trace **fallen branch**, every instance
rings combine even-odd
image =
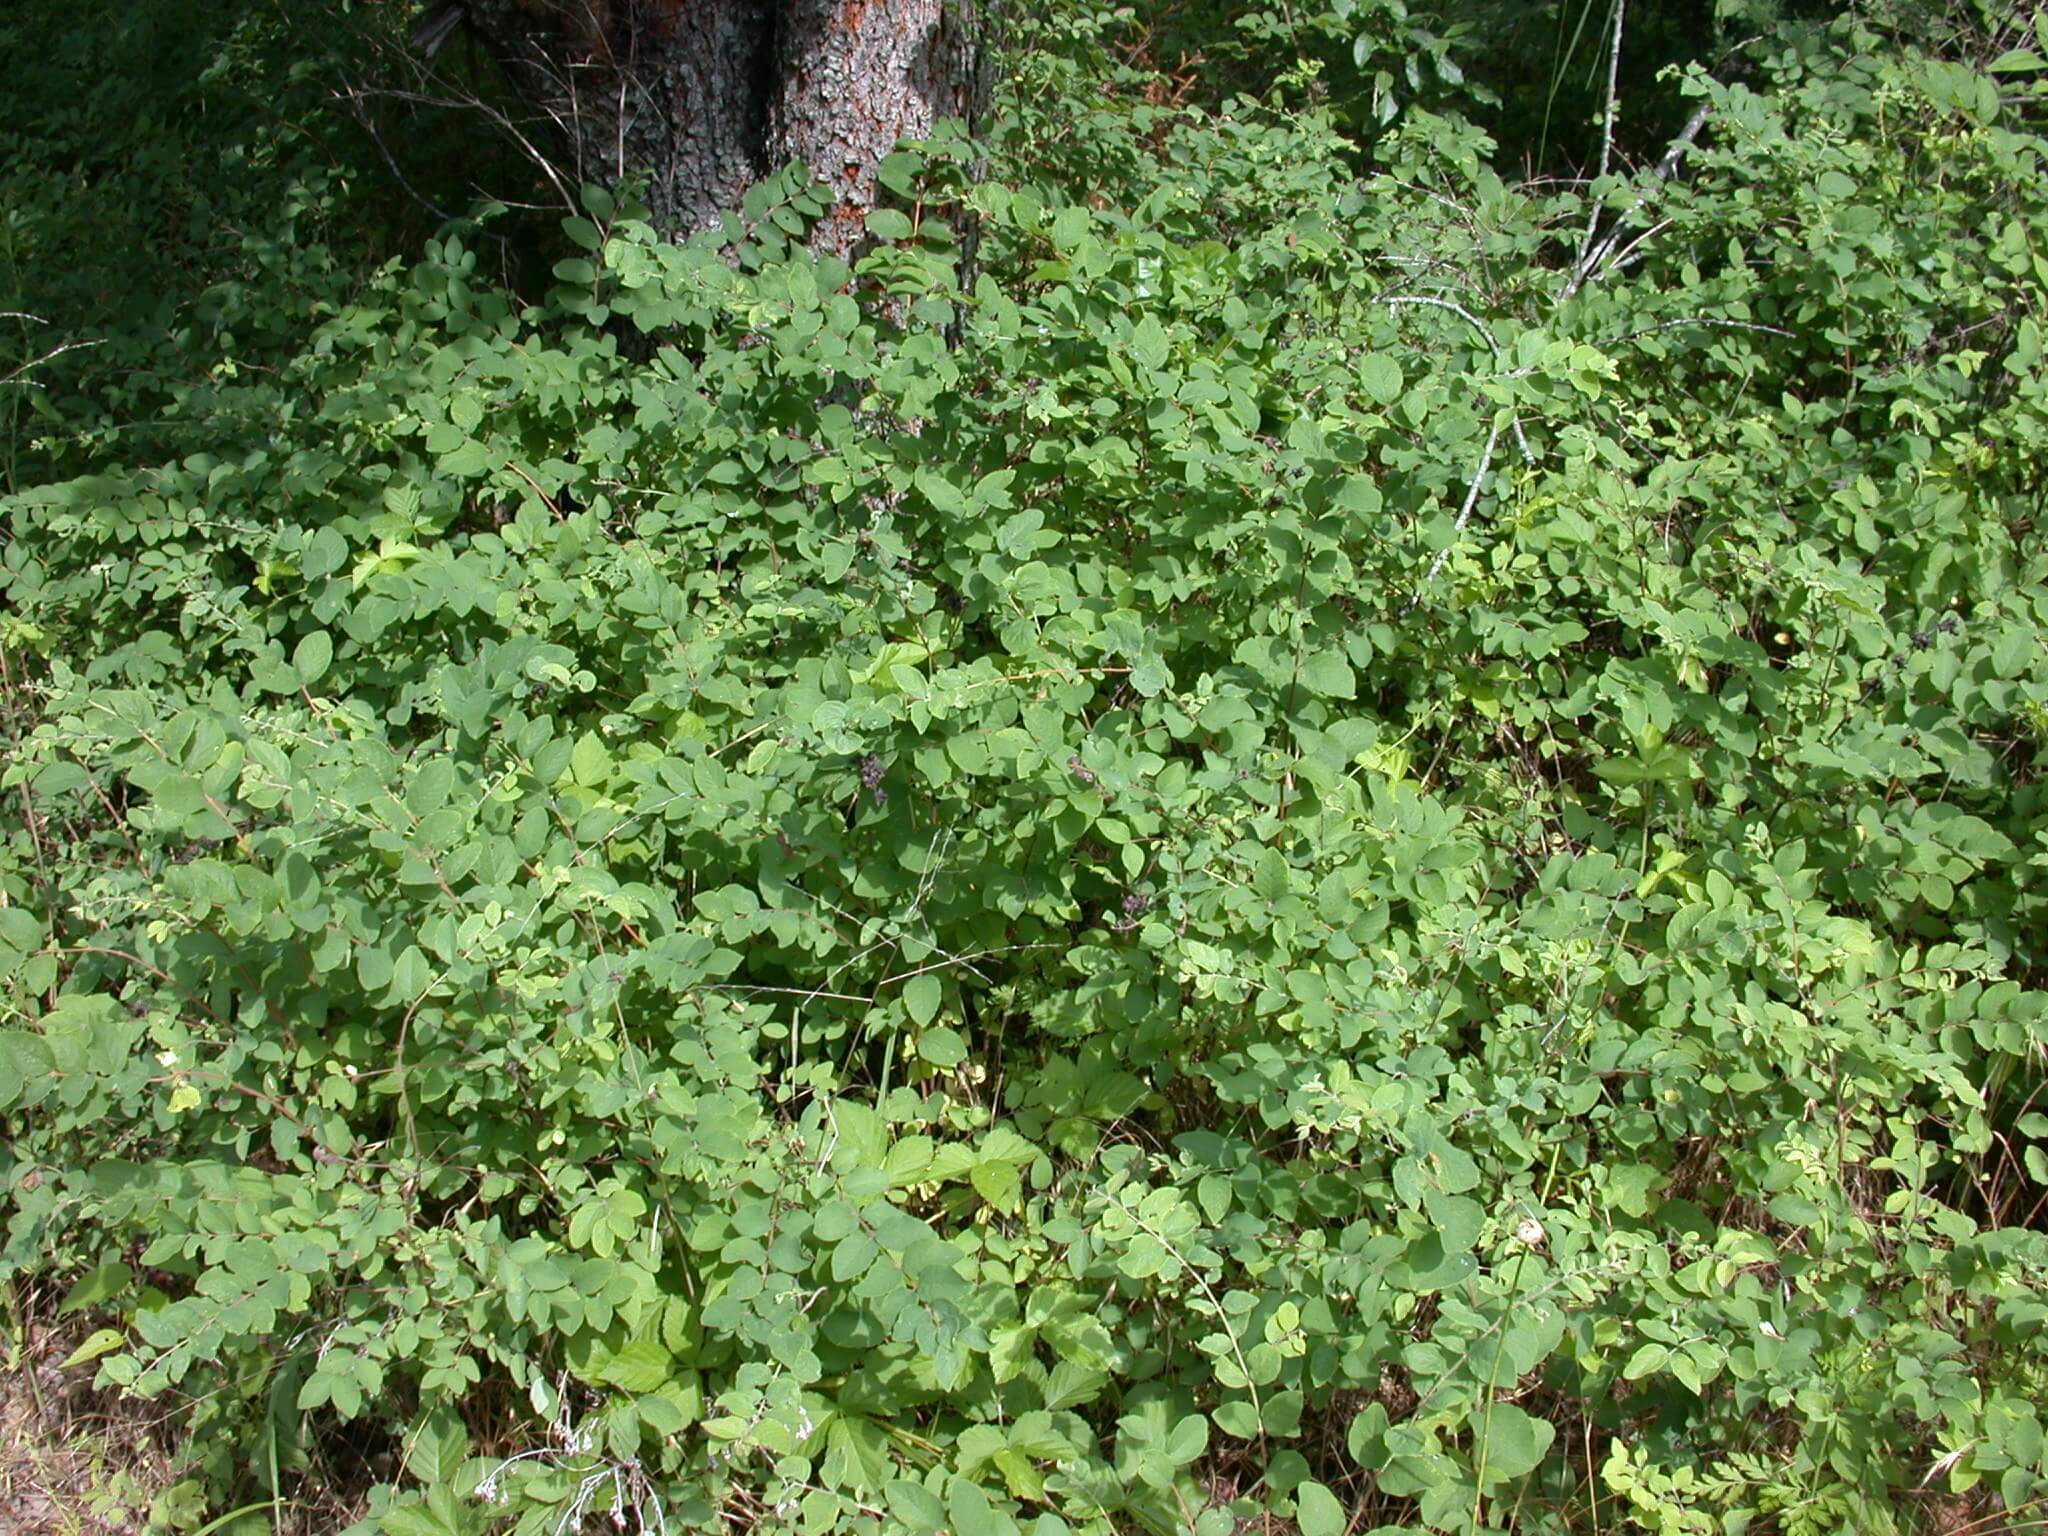
[[[1405,618],[1418,607],[1427,588],[1436,578],[1474,509],[1500,435],[1500,429],[1497,422],[1490,431],[1460,511],[1454,523],[1451,540],[1437,553],[1416,592],[1402,612],[1401,617]]]
[[[1647,206],[1648,194],[1639,195],[1603,239],[1593,237],[1598,215],[1597,203],[1589,220],[1587,240],[1560,301],[1570,300],[1588,281],[1594,281],[1613,256],[1632,219]],[[1653,170],[1653,180],[1658,183],[1669,180],[1677,171],[1712,115],[1711,103],[1705,103],[1697,109]],[[1630,246],[1630,250],[1661,228],[1661,224],[1648,231]]]

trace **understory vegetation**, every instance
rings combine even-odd
[[[2048,936],[2047,24],[1997,7],[1517,6],[1119,7],[1069,0],[1012,19],[988,120],[892,156],[872,248],[849,269],[805,248],[825,196],[795,167],[760,185],[720,235],[664,242],[625,189],[586,189],[566,222],[510,208],[530,166],[401,98],[333,93],[378,71],[406,8],[156,5],[101,23],[33,4],[0,25],[21,76],[0,104],[0,1178],[11,1343],[65,1329],[68,1373],[174,1416],[177,1479],[133,1503],[155,1530],[462,1536],[594,1529],[910,1533],[1987,1533],[2048,1525]]]

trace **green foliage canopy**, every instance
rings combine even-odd
[[[127,458],[92,437],[93,473],[23,485],[1,504],[0,625],[19,726],[0,783],[26,812],[0,849],[1,1272],[61,1272],[107,1323],[80,1352],[108,1383],[192,1398],[197,1429],[252,1449],[270,1494],[338,1424],[382,1425],[403,1447],[364,1532],[550,1531],[613,1511],[646,1529],[1225,1533],[1268,1513],[1313,1536],[1363,1529],[1700,1531],[1909,1529],[1928,1490],[2016,1513],[2043,1498],[2043,1051],[2044,415],[2039,44],[1982,59],[1879,43],[1859,19],[1775,31],[1745,82],[1690,71],[1681,89],[1712,116],[1682,175],[1516,184],[1469,120],[1411,103],[1363,145],[1299,70],[1266,93],[1203,109],[1156,91],[1111,12],[1054,20],[988,146],[941,139],[893,158],[877,247],[850,271],[802,248],[822,196],[795,170],[760,186],[720,240],[662,244],[629,204],[593,190],[542,298],[492,283],[459,229],[335,303],[259,383],[185,403],[202,449]]]

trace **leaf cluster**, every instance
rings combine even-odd
[[[951,135],[891,157],[874,249],[849,268],[804,247],[825,199],[798,167],[761,185],[717,235],[665,243],[626,197],[590,189],[544,297],[507,291],[459,231],[374,274],[246,392],[186,402],[200,448],[124,456],[82,427],[93,473],[27,484],[0,503],[0,630],[12,732],[0,786],[24,811],[0,846],[0,1274],[62,1274],[103,1323],[78,1360],[139,1395],[174,1394],[280,1498],[320,1435],[381,1429],[402,1448],[358,1529],[409,1536],[623,1526],[881,1532],[1463,1531],[1912,1529],[1961,1507],[2018,1521],[2045,1496],[2043,999],[2044,421],[2038,44],[1983,59],[1879,46],[1859,19],[1772,34],[1748,84],[1685,77],[1713,125],[1681,175],[1519,184],[1470,120],[1414,107],[1360,151],[1338,114],[1281,96],[1206,107],[1079,67],[1125,23],[1106,13],[1020,66],[989,157]]]

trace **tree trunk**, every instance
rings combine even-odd
[[[864,237],[863,217],[875,204],[879,163],[899,140],[929,137],[940,118],[969,114],[975,53],[970,0],[469,0],[470,19],[488,35],[522,91],[555,125],[578,180],[612,185],[631,172],[646,173],[656,227],[677,238],[716,227],[754,181],[794,159],[803,160],[839,201],[812,234],[818,253],[849,257]]]
[[[863,216],[876,205],[878,166],[899,140],[928,138],[940,118],[969,116],[972,50],[961,7],[949,8],[945,0],[784,0],[780,47],[780,86],[771,123],[771,158],[778,163],[800,158],[830,188],[838,202],[813,233],[813,247],[821,253],[847,257],[864,238]]]

